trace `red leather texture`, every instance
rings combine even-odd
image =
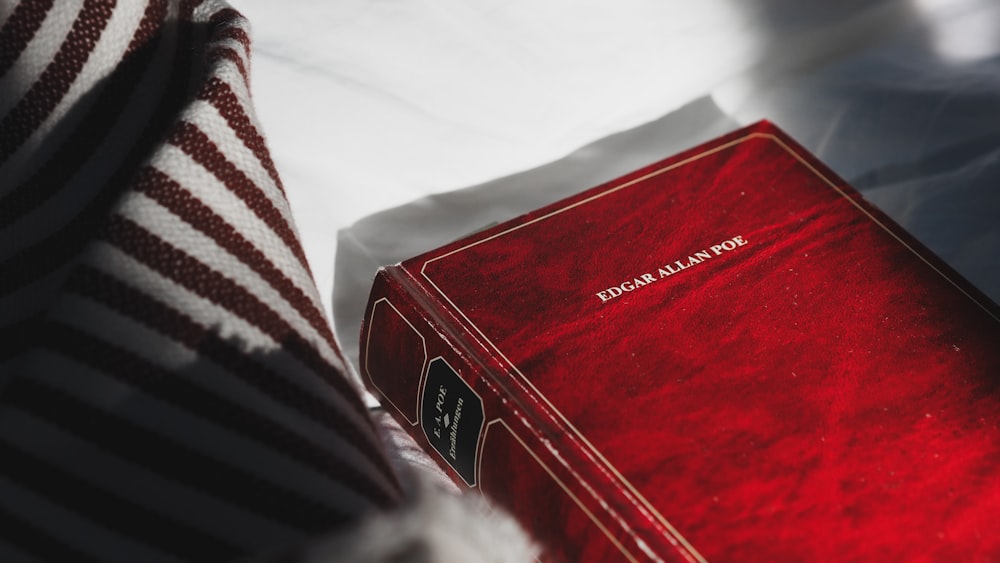
[[[382,272],[399,283],[399,299],[410,299],[431,340],[445,337],[461,375],[484,395],[487,427],[478,456],[484,491],[519,515],[558,560],[604,560],[611,555],[627,560],[898,560],[995,559],[1000,557],[1000,389],[1000,326],[994,306],[773,125],[763,122]],[[365,326],[369,355],[396,345],[369,322]]]

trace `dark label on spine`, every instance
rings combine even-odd
[[[425,435],[432,446],[469,486],[476,486],[475,472],[478,444],[484,421],[483,405],[480,398],[443,358],[437,357],[430,362],[421,403],[421,424]]]

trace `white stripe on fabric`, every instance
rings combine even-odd
[[[249,74],[251,61],[250,56],[242,42],[234,38],[223,38],[212,43],[212,48],[217,49],[229,49],[233,50],[239,59],[243,67]],[[242,76],[233,62],[227,59],[216,64],[227,62],[231,65],[233,65],[231,69],[223,68],[216,68],[213,73],[217,77],[227,80],[231,80],[234,73],[242,81]],[[246,32],[246,25],[232,24],[227,25],[228,28],[241,29]],[[246,33],[248,39],[250,34]]]
[[[15,0],[5,0],[0,2],[0,29],[6,24],[8,19],[13,13],[20,3]]]

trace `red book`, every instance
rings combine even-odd
[[[762,122],[431,252],[378,271],[362,331],[361,369],[369,387],[460,484],[475,488],[515,514],[555,561],[839,560],[1000,560],[1000,316],[997,307],[772,124]]]

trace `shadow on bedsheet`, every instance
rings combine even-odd
[[[431,196],[369,216],[338,233],[333,311],[336,334],[353,369],[357,368],[360,324],[372,280],[379,266],[395,263],[475,231],[568,196],[736,128],[738,123],[724,114],[710,99],[703,98],[654,122],[595,142],[560,160],[538,168],[467,189]],[[853,150],[841,152],[826,150],[826,162],[876,204],[994,300],[1000,300],[1000,263],[995,258],[1000,250],[1000,189],[1000,158],[996,158],[1000,137],[982,136],[926,153],[919,147],[911,149],[912,160],[880,163],[877,151],[861,159]],[[801,140],[812,150],[821,149],[805,121],[788,120],[806,134]],[[878,139],[871,139],[872,128],[867,128],[864,146],[877,147]],[[892,142],[898,134],[890,129],[883,142]],[[844,144],[851,144],[851,137],[842,133]],[[929,98],[930,107],[939,102]]]
[[[357,367],[360,324],[372,280],[379,266],[397,262],[484,228],[564,198],[676,153],[738,127],[737,123],[729,118],[708,98],[701,98],[655,121],[622,133],[615,134],[583,147],[562,159],[537,168],[458,191],[434,195],[367,217],[338,233],[333,304],[335,329],[342,348],[353,368]]]

